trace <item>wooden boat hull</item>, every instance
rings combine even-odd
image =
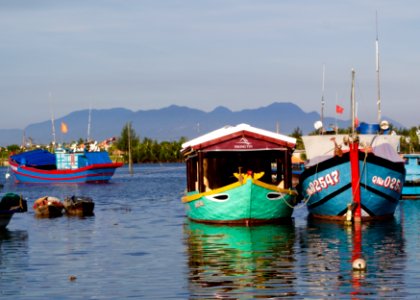
[[[56,198],[54,197],[44,197],[37,199],[34,203],[33,208],[35,213],[37,217],[52,217],[50,218],[62,216],[64,208],[63,203]]]
[[[66,198],[63,202],[64,207],[66,212],[66,214],[70,215],[79,216],[90,216],[94,215],[94,207],[95,205],[92,199],[86,197],[80,198],[82,197],[76,197],[72,197]]]
[[[13,173],[17,182],[24,183],[107,183],[115,173],[116,168],[121,167],[123,163],[116,163],[94,164],[83,168],[64,170],[44,170],[28,167],[11,162],[10,165]]]
[[[341,157],[336,156],[318,164],[310,167],[303,172],[300,179],[301,184],[300,188],[300,192],[303,197],[303,201],[307,203],[308,210],[311,215],[315,217],[334,219],[345,219],[349,207],[352,203],[353,199],[351,180],[351,169],[349,159],[349,153],[345,153]],[[392,218],[400,199],[405,176],[405,171],[402,163],[393,162],[377,156],[371,153],[367,154],[359,150],[360,189],[361,195],[362,219],[371,219]]]
[[[295,194],[289,190],[283,190],[273,185],[270,185],[254,179],[248,178],[243,183],[239,182],[208,192],[202,193],[192,192],[187,194],[183,199],[188,218],[197,222],[214,223],[249,224],[275,222],[284,219],[290,219],[293,212],[293,207],[295,204]]]

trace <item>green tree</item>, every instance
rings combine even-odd
[[[12,144],[12,145],[7,146],[7,151],[10,153],[15,153],[20,152],[20,146],[16,144]]]
[[[298,127],[294,129],[291,135],[291,137],[297,138],[296,139],[296,149],[303,150],[304,148],[302,137],[302,129],[301,131],[300,127]]]
[[[138,147],[139,143],[139,138],[136,133],[133,127],[132,126],[131,122],[128,122],[123,128],[120,136],[116,143],[116,148],[119,150],[124,152],[125,154],[124,153],[125,160],[128,159],[128,154],[130,146],[131,146],[132,155],[134,152],[135,154],[135,149]]]

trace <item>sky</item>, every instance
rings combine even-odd
[[[356,72],[356,97],[359,119],[368,122],[375,122],[377,118],[377,82],[375,58],[375,40],[378,31],[380,60],[380,87],[382,114],[408,127],[420,125],[419,111],[420,83],[419,69],[420,65],[420,2],[416,0],[343,0],[307,1],[293,0],[53,0],[0,0],[0,96],[1,106],[0,129],[23,128],[31,124],[61,117],[78,110],[123,107],[134,111],[164,108],[173,104],[208,111],[222,105],[234,111],[266,106],[274,102],[293,102],[306,112],[320,111],[322,94],[325,100],[325,115],[334,117],[336,104],[344,107],[344,114],[338,118],[348,119],[350,106],[351,70]]]

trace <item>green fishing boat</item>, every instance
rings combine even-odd
[[[185,158],[187,171],[187,189],[186,194],[182,199],[186,209],[187,216],[194,221],[209,223],[233,223],[249,225],[259,223],[275,222],[291,218],[296,201],[296,193],[292,188],[292,167],[291,158],[297,139],[265,130],[256,128],[246,124],[241,124],[236,126],[227,126],[204,135],[183,144],[181,150]]]

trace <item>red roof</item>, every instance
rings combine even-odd
[[[240,124],[236,126],[227,126],[196,138],[187,142],[182,145],[182,153],[189,149],[196,150],[215,151],[219,150],[234,151],[261,150],[265,150],[283,148],[294,148],[297,139],[291,137],[261,129],[245,124]]]

